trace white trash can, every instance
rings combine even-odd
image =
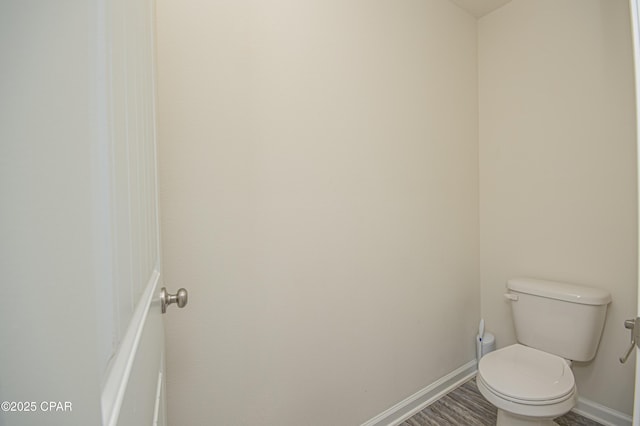
[[[491,333],[486,332],[482,339],[481,356],[483,356],[495,350],[496,349],[496,345],[495,336]]]
[[[482,340],[478,335],[476,339],[477,349],[477,353],[479,358],[478,361],[479,361],[481,357],[495,350],[496,346],[495,336],[491,333],[487,332],[483,334]]]

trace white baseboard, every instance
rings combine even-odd
[[[464,365],[431,384],[373,418],[362,424],[361,426],[396,426],[423,409],[474,376],[477,370],[477,362],[473,360]]]
[[[578,397],[577,405],[572,411],[578,414],[607,426],[632,426],[632,417],[628,415],[609,408],[597,403],[581,397]]]

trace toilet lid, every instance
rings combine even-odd
[[[478,370],[485,384],[495,392],[509,398],[527,401],[547,401],[564,397],[573,391],[575,384],[574,377],[568,364],[563,358],[535,349],[516,344],[488,354],[481,359]]]

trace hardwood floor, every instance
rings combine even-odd
[[[474,379],[472,379],[405,421],[399,426],[495,426],[497,410],[479,392]],[[601,424],[571,412],[554,420],[561,426],[602,426]]]

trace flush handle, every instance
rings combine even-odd
[[[625,363],[628,359],[636,346],[640,349],[640,317],[636,317],[635,319],[631,319],[625,320],[624,325],[626,329],[630,330],[630,334],[631,340],[630,345],[624,356],[620,357],[619,360],[621,363]]]
[[[509,293],[505,293],[504,296],[507,299],[513,301],[518,301],[519,299],[518,295],[517,294]]]

